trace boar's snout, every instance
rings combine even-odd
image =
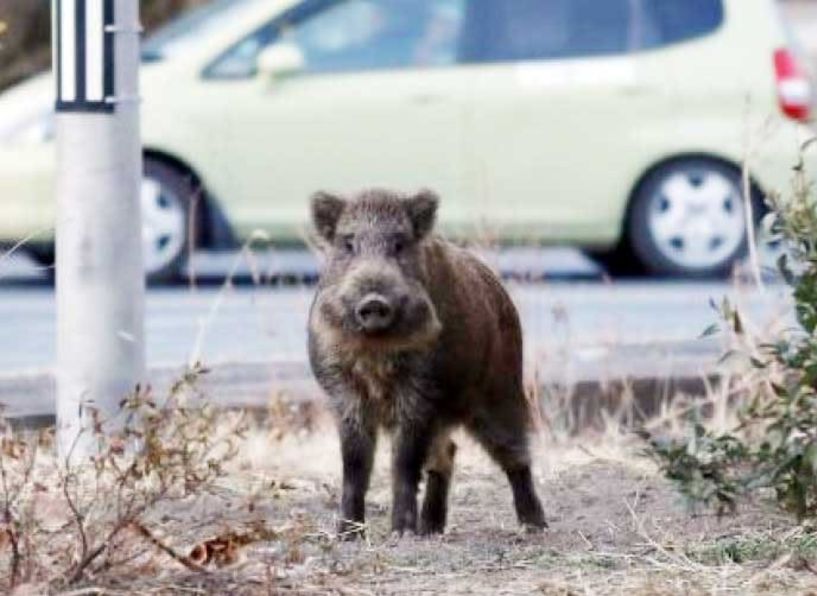
[[[355,309],[355,316],[362,329],[367,332],[373,333],[387,330],[393,324],[395,317],[395,309],[387,298],[381,294],[377,293],[369,293],[360,300]]]

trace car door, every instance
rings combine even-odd
[[[641,33],[632,10],[639,0],[516,0],[508,2],[473,0],[477,7],[465,25],[467,40],[462,59],[481,65],[472,96],[470,163],[474,218],[492,225],[496,234],[534,240],[575,241],[602,245],[616,240],[628,193],[638,176],[634,164],[639,161],[644,128],[641,124],[655,108],[654,95],[668,92],[660,87],[646,85],[642,75],[646,57],[634,53]]]
[[[231,219],[241,229],[264,226],[282,236],[298,236],[307,220],[309,195],[321,188],[348,194],[365,187],[386,186],[411,192],[425,186],[438,191],[448,201],[462,195],[464,184],[464,117],[468,88],[468,70],[458,64],[461,20],[466,0],[342,0],[304,3],[239,43],[208,70],[208,78],[224,99],[225,110],[211,124],[225,162],[212,175]],[[254,73],[258,53],[272,44],[284,44],[301,52],[304,68],[288,77],[273,78]]]

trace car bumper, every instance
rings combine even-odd
[[[0,242],[7,243],[30,239],[39,243],[53,241],[56,210],[55,191],[55,147],[51,144],[38,145],[9,147],[0,145]]]

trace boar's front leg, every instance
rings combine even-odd
[[[417,533],[417,494],[423,466],[427,456],[432,435],[431,429],[415,421],[402,423],[395,431],[393,437],[393,454],[392,471],[393,479],[392,530],[402,535],[406,531]]]
[[[368,489],[372,470],[376,445],[377,426],[360,417],[346,415],[339,420],[339,428],[343,468],[343,483],[341,503],[341,519],[338,526],[338,532],[341,538],[352,539],[363,535],[365,518],[365,496]]]

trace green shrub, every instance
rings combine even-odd
[[[817,204],[811,183],[801,163],[795,170],[795,182],[790,200],[773,197],[769,199],[770,214],[765,222],[774,239],[782,243],[785,251],[778,261],[779,272],[792,289],[797,327],[784,333],[776,341],[759,345],[750,353],[743,352],[747,367],[745,375],[753,380],[743,392],[735,426],[723,433],[708,429],[700,407],[689,412],[686,438],[666,438],[653,431],[641,431],[648,444],[648,453],[691,503],[715,506],[721,513],[735,510],[740,496],[773,495],[779,507],[801,519],[817,517]],[[725,303],[721,308],[722,326],[743,346],[754,345],[737,311]]]

